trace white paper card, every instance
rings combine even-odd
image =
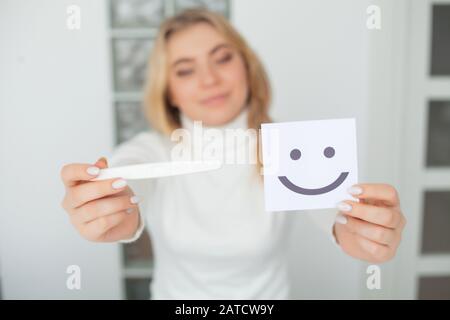
[[[358,177],[356,131],[355,119],[335,119],[262,124],[262,149],[264,168],[264,179],[265,203],[266,211],[280,211],[335,208],[337,203],[343,200],[356,200],[346,191],[349,187],[357,183]]]

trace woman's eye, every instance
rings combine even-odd
[[[233,54],[228,54],[226,55],[217,61],[218,63],[222,64],[227,62],[231,60],[233,56],[231,55]]]
[[[177,76],[178,76],[182,77],[187,76],[193,73],[193,70],[180,70],[176,72]]]

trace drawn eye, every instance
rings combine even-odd
[[[324,156],[328,158],[332,158],[335,154],[335,149],[331,147],[328,147],[324,149]]]
[[[290,156],[292,160],[296,160],[300,159],[301,155],[301,154],[300,150],[296,149],[294,149],[290,152]]]

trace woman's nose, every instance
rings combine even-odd
[[[219,81],[219,77],[213,67],[208,65],[203,68],[200,75],[200,82],[202,86],[208,87],[217,84]]]

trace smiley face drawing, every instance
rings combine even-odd
[[[315,209],[335,208],[337,203],[344,200],[355,200],[348,194],[347,189],[358,182],[357,150],[356,141],[356,121],[352,118],[346,119],[332,119],[261,124],[262,157],[263,155],[264,192],[265,209],[270,212],[281,211],[297,211]]]
[[[280,176],[278,177],[280,181],[285,187],[294,192],[305,195],[317,195],[329,192],[335,189],[341,185],[345,180],[350,172],[341,172],[337,179],[331,183],[323,187],[317,188],[307,188],[301,187],[297,185],[292,182],[285,176]],[[329,146],[325,148],[323,153],[326,158],[330,158],[334,157],[335,153],[335,149]],[[295,161],[299,160],[301,157],[301,151],[298,149],[293,149],[290,153],[290,158]]]

